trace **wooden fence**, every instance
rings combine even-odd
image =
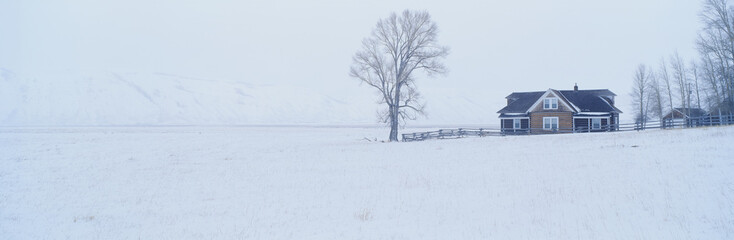
[[[402,141],[406,142],[433,139],[461,138],[469,136],[476,136],[480,137],[491,136],[522,135],[531,135],[561,133],[577,133],[600,132],[625,131],[640,131],[650,129],[661,129],[684,128],[703,127],[707,126],[730,125],[734,124],[734,115],[714,115],[694,118],[656,120],[643,123],[617,124],[603,125],[598,128],[590,128],[586,126],[571,128],[540,129],[536,128],[515,129],[511,128],[468,128],[440,129],[436,131],[420,132],[408,133],[402,134]]]

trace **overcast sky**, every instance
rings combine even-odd
[[[30,0],[4,0],[0,12],[0,67],[22,72],[84,71],[143,72],[159,72],[206,78],[235,80],[256,83],[291,84],[324,89],[326,93],[354,89],[369,90],[347,75],[352,56],[360,47],[361,40],[369,35],[377,20],[405,9],[428,10],[439,27],[439,42],[452,48],[446,63],[450,70],[447,76],[419,81],[418,88],[451,88],[469,91],[486,91],[488,98],[502,100],[509,92],[554,89],[569,89],[577,82],[581,88],[609,88],[622,98],[627,98],[634,69],[640,63],[654,64],[676,51],[689,60],[695,57],[694,41],[701,24],[698,17],[701,3],[695,0],[631,0],[597,1],[576,0],[478,1],[373,0],[369,1],[233,1],[137,0],[113,1],[78,0],[40,1]]]

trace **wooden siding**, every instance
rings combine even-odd
[[[558,117],[559,123],[558,121],[559,129],[570,130],[573,126],[573,112],[550,112],[544,111],[542,112],[530,112],[530,125],[534,133],[551,132],[550,130],[542,130],[543,126],[543,117]],[[560,109],[560,103],[559,106]]]

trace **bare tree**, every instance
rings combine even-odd
[[[691,66],[690,70],[693,77],[694,86],[696,97],[696,104],[697,108],[701,109],[702,108],[701,103],[700,93],[699,76],[699,69],[698,65],[695,60],[691,60],[690,66],[691,64]]]
[[[674,110],[674,101],[680,100],[680,107],[690,109],[694,103],[700,109],[704,104],[710,112],[716,110],[727,113],[734,112],[734,8],[728,4],[728,0],[703,0],[703,10],[700,15],[704,28],[699,32],[696,44],[700,57],[700,62],[692,61],[688,69],[677,51],[670,57],[670,65],[667,65],[665,59],[661,59],[659,68],[656,74],[651,74],[649,96],[654,114],[662,117],[663,105],[668,105],[670,112]],[[636,107],[639,108],[639,102],[635,102]],[[664,100],[668,104],[661,104]],[[669,66],[672,71],[667,71]]]
[[[708,107],[710,111],[716,110],[720,110],[720,105],[723,99],[721,96],[719,89],[719,84],[716,63],[715,65],[714,60],[706,56],[702,57],[702,77],[707,86],[707,99]]]
[[[710,92],[709,96],[720,95],[714,98],[717,102],[708,104],[714,106],[720,110],[731,112],[734,107],[731,100],[734,99],[734,72],[732,68],[734,64],[734,11],[727,0],[704,0],[703,10],[700,15],[705,27],[700,34],[697,43],[699,52],[707,65],[710,64],[715,67],[715,78],[709,78],[708,75],[706,81],[708,84],[710,80],[716,80],[716,84],[711,86],[710,90],[717,89],[717,92]],[[706,66],[706,70],[710,67]]]
[[[417,116],[424,113],[424,105],[420,100],[420,95],[416,88],[414,71],[419,70],[430,76],[445,73],[447,69],[441,60],[445,58],[449,52],[447,47],[439,45],[437,37],[438,29],[437,25],[433,22],[429,13],[425,11],[414,11],[406,10],[400,15],[394,13],[386,19],[379,20],[370,37],[365,38],[362,43],[362,49],[353,56],[353,64],[350,70],[350,76],[358,79],[362,82],[378,90],[381,104],[385,104],[387,108],[380,114],[380,120],[391,126],[389,141],[398,141],[398,127],[407,120],[414,120]]]
[[[668,72],[667,66],[664,60],[665,59],[661,59],[660,68],[658,75],[658,80],[662,81],[663,84],[665,84],[665,88],[667,91],[668,98],[670,110],[672,113],[674,109],[673,100],[673,94],[671,86],[672,85],[670,81],[670,76]]]
[[[649,91],[648,97],[650,104],[652,112],[656,117],[662,121],[664,114],[664,101],[665,103],[662,87],[655,74],[651,72],[650,75],[649,88],[648,93]]]
[[[680,107],[683,108],[689,109],[690,107],[688,103],[690,102],[689,99],[690,94],[689,87],[690,86],[687,74],[687,69],[682,59],[676,50],[670,59],[671,65],[673,72],[673,78],[676,85],[678,96],[680,100]],[[686,112],[686,115],[690,115],[690,112]]]
[[[635,118],[637,123],[641,125],[644,128],[646,122],[649,118],[649,111],[648,107],[649,103],[647,96],[648,95],[647,90],[649,89],[650,73],[648,69],[644,64],[640,64],[634,74],[632,91],[630,94],[632,98],[633,107],[635,110],[636,114]]]
[[[707,88],[706,95],[709,96],[707,99],[708,106],[710,110],[720,110],[726,94],[725,85],[727,72],[729,72],[729,64],[726,56],[726,51],[723,46],[719,31],[711,29],[707,29],[703,33],[699,35],[697,42],[698,51],[701,56],[702,68],[702,76]]]

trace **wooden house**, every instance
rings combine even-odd
[[[701,125],[704,119],[701,118],[709,115],[705,110],[698,108],[675,108],[663,117],[663,121],[664,127],[684,127],[697,126]],[[710,121],[710,119],[707,120]]]
[[[580,132],[613,131],[618,129],[620,110],[613,105],[616,94],[607,89],[589,90],[579,90],[577,85],[573,90],[561,90],[549,89],[545,91],[529,92],[514,92],[506,97],[508,105],[498,111],[502,131],[508,134],[517,133],[545,133]]]
[[[674,110],[670,112],[663,117],[664,120],[675,119],[699,118],[707,115],[706,111],[702,109],[698,108],[674,108]]]

